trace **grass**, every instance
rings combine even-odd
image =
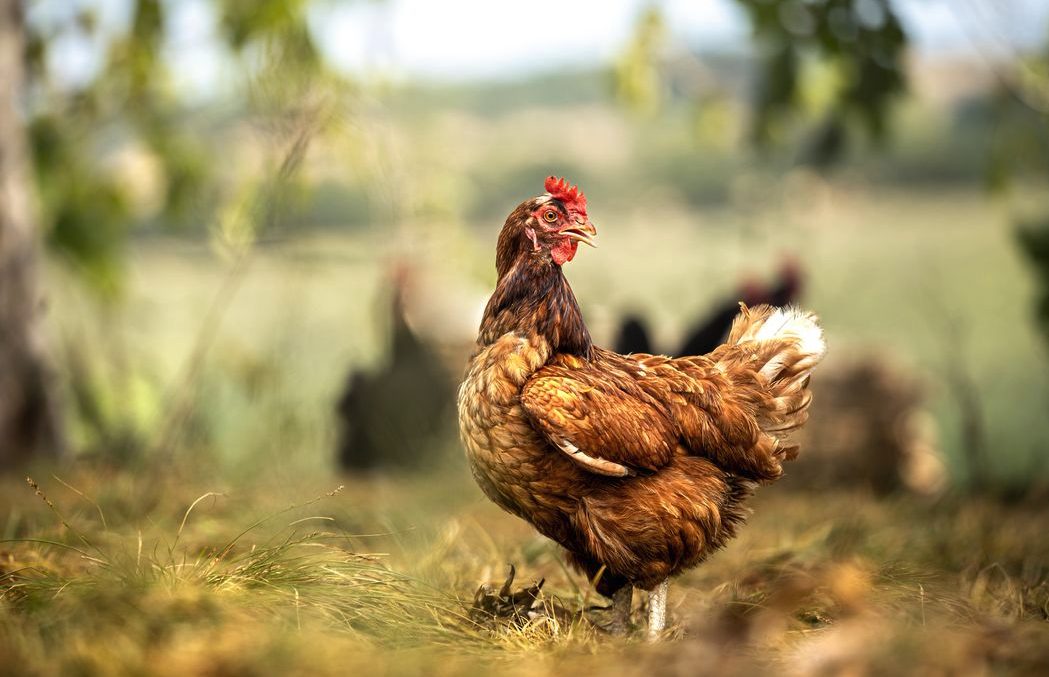
[[[224,497],[209,491],[188,504],[178,523],[156,524],[152,515],[134,525],[106,522],[105,509],[69,483],[53,479],[92,508],[67,518],[50,498],[30,482],[46,511],[30,511],[8,528],[16,537],[5,539],[3,573],[4,650],[13,660],[3,662],[24,674],[127,673],[192,674],[209,672],[207,665],[233,660],[235,672],[253,665],[260,667],[290,651],[299,664],[318,635],[359,648],[439,645],[470,634],[466,608],[453,596],[433,589],[384,565],[382,557],[355,549],[348,534],[333,526],[334,518],[311,513],[319,498],[280,509],[247,523],[216,511]],[[320,497],[334,500],[337,490]],[[168,512],[160,505],[153,515]]]
[[[9,518],[0,552],[0,674],[344,674],[350,670],[387,674],[479,674],[495,668],[513,674],[633,674],[694,671],[698,660],[734,675],[771,669],[792,674],[943,672],[989,669],[996,674],[1024,674],[1049,667],[1049,544],[1043,536],[1049,523],[1042,506],[949,498],[935,504],[904,496],[880,500],[847,492],[806,495],[766,490],[759,496],[750,523],[736,542],[672,584],[670,612],[674,639],[658,646],[610,638],[589,623],[604,621],[601,611],[579,612],[599,603],[580,578],[565,568],[558,550],[516,520],[473,498],[436,517],[425,478],[403,479],[382,489],[354,484],[290,506],[247,485],[191,497],[207,480],[191,479],[162,492],[150,513],[114,517],[122,510],[104,484],[143,480],[104,474],[87,465],[68,478],[48,477],[37,491],[8,479],[3,487]],[[536,619],[522,626],[485,622],[469,613],[477,584],[502,581],[507,560],[518,565],[520,586],[545,576],[544,597],[571,615]],[[440,477],[449,492],[468,493],[469,480],[461,467]],[[383,531],[399,521],[415,530]],[[346,527],[371,524],[371,535]]]

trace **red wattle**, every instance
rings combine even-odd
[[[576,253],[578,246],[578,241],[567,238],[562,238],[551,250],[551,256],[554,262],[559,265],[563,265],[564,263],[573,259]]]

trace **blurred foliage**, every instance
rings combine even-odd
[[[1045,188],[1049,183],[1049,45],[1044,52],[1020,60],[1007,71],[1000,73],[1000,86],[994,100],[994,132],[990,145],[986,173],[987,185],[996,194],[1007,195],[1015,184],[1031,180],[1042,187],[1037,193],[1039,203],[1027,209],[1027,215],[1016,219],[1017,242],[1036,273],[1037,294],[1035,317],[1049,345],[1049,193]]]
[[[864,130],[876,143],[888,138],[893,104],[907,91],[907,76],[904,58],[910,40],[888,0],[736,0],[751,22],[759,61],[751,99],[749,142],[759,148],[797,144],[796,162],[822,169],[842,163],[854,127]],[[990,64],[999,82],[997,93],[971,107],[951,145],[976,143],[983,147],[983,176],[989,192],[1005,196],[1015,184],[1032,178],[1043,186],[1049,177],[1049,50],[1039,54],[1018,54],[1012,62]],[[650,4],[638,18],[634,33],[615,68],[617,92],[628,107],[651,113],[666,102],[670,77],[667,66],[667,31],[659,4]],[[1018,222],[1018,242],[1036,270],[1041,292],[1037,315],[1049,341],[1049,197],[1040,190],[1039,216]],[[938,166],[926,159],[917,168],[925,181],[935,175],[952,177],[972,164],[952,158]],[[718,107],[718,101],[700,93],[694,102],[701,108]],[[686,162],[674,175],[696,174],[699,164]],[[797,143],[799,124],[809,129]],[[922,153],[932,159],[940,154]],[[893,173],[901,171],[893,162]]]
[[[29,130],[41,200],[42,218],[46,224],[47,242],[53,250],[67,255],[79,268],[91,285],[105,296],[114,296],[120,288],[121,276],[119,255],[131,220],[129,198],[119,183],[113,178],[100,173],[92,166],[92,153],[86,146],[88,140],[62,121],[59,116],[43,113],[33,118]]]
[[[1037,319],[1047,341],[1049,341],[1049,211],[1042,214],[1040,218],[1034,217],[1023,220],[1018,224],[1017,233],[1018,243],[1027,256],[1035,270],[1038,281],[1038,297],[1036,301],[1036,313]]]
[[[615,75],[618,95],[623,102],[637,110],[650,113],[658,109],[664,98],[665,83],[660,70],[663,54],[669,35],[662,14],[655,5],[646,8],[638,20],[634,33],[624,51],[615,64]]]
[[[778,126],[799,107],[808,59],[827,64],[835,73],[825,109],[815,113],[823,118],[802,151],[801,161],[820,167],[827,166],[839,158],[846,142],[847,122],[855,119],[876,141],[884,138],[888,125],[889,109],[894,99],[905,91],[906,79],[903,58],[908,39],[888,0],[737,0],[749,14],[761,56],[761,68],[754,99],[753,140],[761,145],[776,139]]]
[[[992,136],[989,145],[985,173],[987,187],[994,193],[1006,193],[1017,180],[1033,175],[1049,178],[1049,111],[1037,109],[1004,85],[996,93],[991,101],[990,115],[993,122]],[[1045,85],[1049,88],[1049,75],[1045,80]],[[1049,66],[1049,56],[1045,62]]]
[[[877,141],[883,140],[888,129],[891,103],[906,91],[906,75],[903,55],[909,40],[888,0],[735,0],[747,14],[753,30],[759,62],[751,103],[750,141],[760,148],[783,142],[789,136],[790,124],[800,117],[813,127],[800,151],[799,162],[825,168],[842,158],[851,123],[855,123]],[[658,6],[652,4],[639,17],[634,34],[616,66],[616,85],[621,98],[634,108],[650,112],[660,105],[667,89],[662,64],[667,41],[665,23]]]
[[[169,24],[174,4],[157,0],[132,0],[126,26],[104,29],[93,5],[74,5],[28,22],[29,123],[44,226],[50,247],[64,255],[102,297],[113,300],[121,294],[123,252],[130,232],[142,227],[193,228],[212,221],[222,205],[223,178],[218,170],[220,152],[200,130],[200,122],[173,83],[165,51],[171,49]],[[264,2],[214,0],[224,55],[239,66],[239,76],[256,112],[277,112],[311,103],[305,92],[321,76],[330,84],[334,76],[324,69],[306,24],[305,0],[268,0]],[[57,43],[73,38],[102,45],[102,63],[85,82],[68,82],[50,52]]]
[[[170,427],[198,414],[184,403],[197,395],[200,366],[256,239],[280,225],[300,186],[299,171],[312,139],[326,130],[335,96],[350,89],[348,81],[330,72],[322,63],[307,26],[307,3],[302,0],[237,1],[212,0],[206,4],[216,29],[210,47],[219,50],[213,67],[222,78],[222,87],[209,93],[211,107],[201,107],[176,80],[170,52],[186,47],[176,43],[177,4],[164,0],[131,0],[125,18],[102,20],[103,5],[92,3],[32,7],[27,24],[27,117],[45,241],[91,293],[85,300],[104,318],[110,337],[89,349],[82,334],[69,339],[64,347],[69,400],[76,412],[71,430],[85,451],[97,450],[111,460],[128,461],[151,445],[166,445]],[[212,246],[232,265],[198,331],[196,342],[184,364],[182,381],[167,382],[116,337],[127,291],[126,252],[132,233],[161,230],[210,234]],[[71,69],[64,51],[72,40],[88,46],[98,61],[92,69]],[[150,284],[164,284],[157,271],[146,271]]]

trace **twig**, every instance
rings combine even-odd
[[[41,500],[43,500],[62,525],[71,532],[86,546],[96,551],[100,557],[104,558],[105,554],[93,543],[88,540],[83,534],[69,524],[65,518],[57,509],[52,501],[45,495],[43,491],[31,477],[26,477],[27,484]],[[82,551],[76,550],[89,559],[95,559]],[[96,560],[101,563],[106,564],[105,560]]]
[[[187,521],[191,513],[198,504],[207,498],[217,496],[225,496],[224,494],[213,492],[209,492],[197,498],[189,507],[184,514],[175,538],[169,549],[169,553],[173,553],[180,539]]]
[[[935,294],[929,294],[924,297],[929,303],[923,317],[932,323],[934,329],[941,333],[945,347],[941,366],[948,389],[956,404],[960,415],[961,450],[971,488],[976,494],[988,490],[984,409],[978,382],[973,376],[966,358],[965,340],[966,336],[962,321],[950,312],[942,301],[937,302]]]
[[[162,424],[152,454],[158,457],[168,457],[174,449],[178,433],[191,414],[193,397],[204,361],[235,295],[244,279],[250,263],[253,249],[250,245],[236,251],[232,267],[228,271],[210,304],[198,331],[192,348],[174,388],[168,415]],[[315,110],[302,114],[298,132],[285,152],[277,169],[269,180],[263,182],[263,189],[256,192],[247,216],[256,226],[253,231],[258,231],[257,224],[272,225],[279,210],[285,189],[299,169],[311,139],[324,123],[320,111]]]
[[[102,524],[105,531],[108,531],[107,523],[103,512],[100,506],[92,499],[82,492],[66,482],[52,472],[51,477],[67,488],[74,492],[93,505],[99,513]]]

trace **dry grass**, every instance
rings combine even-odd
[[[8,522],[0,557],[0,674],[343,674],[355,670],[393,674],[474,674],[495,668],[511,674],[600,674],[695,673],[699,665],[714,673],[895,674],[901,671],[937,674],[1022,674],[1049,668],[1049,554],[1044,507],[949,499],[934,505],[903,496],[881,501],[851,494],[805,495],[765,490],[741,539],[671,586],[671,639],[657,646],[611,638],[593,624],[605,620],[585,582],[565,569],[557,549],[478,498],[462,469],[448,471],[438,492],[423,478],[355,484],[291,506],[280,493],[257,492],[251,484],[225,486],[226,496],[191,493],[209,480],[183,479],[182,488],[162,490],[157,503],[138,513],[118,504],[111,513],[98,468],[82,468],[61,479],[48,477],[37,493],[9,478],[2,487]],[[485,621],[469,613],[474,591],[481,582],[502,582],[507,559],[518,565],[520,586],[545,576],[544,600],[568,614],[540,616],[519,625]],[[344,529],[350,523],[373,526],[372,536]],[[136,472],[135,482],[161,479],[159,470],[147,476]],[[104,482],[126,481],[119,470]]]

